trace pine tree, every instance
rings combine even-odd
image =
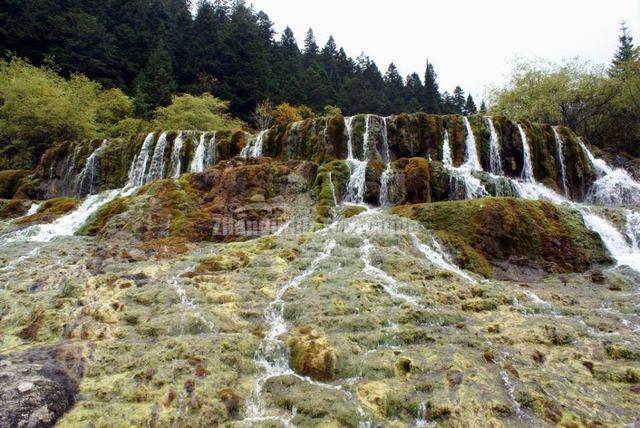
[[[619,74],[625,63],[638,59],[638,54],[633,42],[633,38],[630,33],[629,29],[623,20],[620,27],[619,43],[618,48],[614,56],[609,73],[612,76]]]
[[[175,87],[173,76],[171,58],[162,41],[161,41],[149,57],[148,61],[136,80],[135,111],[138,116],[146,118],[150,117],[156,107],[163,106],[168,106],[171,102],[171,95]]]
[[[306,57],[314,58],[319,52],[319,48],[316,41],[313,31],[310,27],[304,40],[304,53]]]
[[[477,113],[477,108],[471,94],[469,94],[466,100],[463,111],[463,114],[468,115],[472,115]]]
[[[383,114],[390,114],[399,113],[402,111],[404,103],[403,95],[404,89],[403,80],[394,63],[391,62],[384,77],[385,95],[383,110]]]
[[[466,102],[465,95],[463,90],[460,86],[456,86],[453,92],[452,101],[456,114],[463,114],[464,112]]]
[[[486,113],[487,111],[486,105],[484,99],[481,103],[480,109],[480,113]]]
[[[423,110],[428,113],[438,113],[441,109],[442,99],[437,81],[437,75],[432,64],[427,62],[424,81],[424,94],[422,102]]]
[[[299,53],[299,49],[296,41],[293,32],[290,27],[287,26],[283,32],[280,43],[281,46],[291,53]]]

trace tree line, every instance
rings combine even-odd
[[[635,46],[629,29],[624,22],[620,27],[619,44],[609,66],[598,65],[576,58],[558,63],[544,60],[528,60],[520,59],[515,62],[510,79],[504,86],[491,89],[489,95],[490,112],[496,114],[501,114],[514,118],[569,126],[590,143],[616,154],[624,152],[640,158],[640,49]]]
[[[275,105],[287,102],[293,105],[305,105],[319,113],[329,106],[337,107],[347,115],[362,112],[386,114],[414,111],[471,114],[478,110],[472,98],[459,85],[450,93],[440,93],[434,64],[428,63],[423,76],[413,73],[403,78],[392,62],[384,73],[365,53],[353,59],[331,37],[323,47],[319,46],[310,28],[305,36],[301,50],[291,29],[287,27],[278,39],[268,16],[239,0],[200,1],[192,14],[190,0],[2,0],[3,6],[0,10],[0,52],[28,59],[35,65],[54,65],[63,75],[82,74],[108,88],[118,87],[134,99],[134,112],[139,118],[149,119],[157,107],[168,106],[174,93],[202,94],[209,93],[230,102],[230,112],[246,120],[250,119],[258,103],[268,99]]]

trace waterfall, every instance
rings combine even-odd
[[[159,179],[163,178],[164,174],[165,164],[165,151],[167,143],[167,132],[163,132],[160,136],[156,144],[151,160],[150,166],[144,181],[146,183]]]
[[[631,243],[631,247],[634,252],[640,252],[640,213],[629,210],[626,210],[625,215],[626,222],[625,229],[626,234],[629,239]]]
[[[635,270],[640,272],[640,252],[637,247],[635,248],[631,245],[629,245],[621,233],[611,224],[604,219],[596,215],[591,213],[586,209],[582,209],[582,215],[587,227],[599,234],[606,248],[610,254],[616,261],[618,265],[627,265]]]
[[[94,193],[94,182],[96,174],[97,160],[107,144],[107,140],[104,140],[98,148],[92,152],[92,153],[87,159],[83,169],[79,175],[75,192],[78,196],[82,196]]]
[[[255,354],[254,363],[265,371],[256,377],[254,394],[251,400],[247,405],[248,417],[244,420],[280,419],[265,414],[266,410],[262,397],[262,393],[264,386],[269,379],[277,376],[290,375],[300,377],[289,366],[287,346],[279,337],[288,330],[284,315],[284,296],[288,290],[299,287],[302,283],[315,273],[321,263],[330,256],[336,244],[334,240],[329,240],[320,254],[315,258],[304,272],[289,281],[275,292],[274,300],[270,302],[265,311],[264,317],[265,337]]]
[[[347,130],[348,140],[347,139],[348,154],[347,163],[351,172],[347,189],[346,201],[350,203],[359,204],[363,204],[366,182],[366,172],[367,160],[353,159],[353,143],[352,139],[353,133],[353,121],[354,117],[345,118],[345,126]],[[369,137],[369,120],[365,119],[365,129],[363,137],[363,153],[367,153],[367,148]]]
[[[525,182],[534,182],[535,180],[533,172],[532,162],[531,158],[530,149],[526,135],[522,125],[518,124],[518,128],[522,144],[523,150],[523,169],[521,175]]]
[[[427,406],[425,402],[421,402],[418,408],[418,412],[415,423],[415,427],[423,428],[424,427],[428,427],[429,423],[427,419],[428,415]]]
[[[386,206],[390,205],[389,194],[389,184],[393,176],[393,171],[391,165],[391,158],[388,140],[388,129],[387,118],[383,117],[381,120],[381,132],[383,148],[383,157],[386,165],[381,177],[381,184],[379,198],[379,206]]]
[[[345,117],[344,120],[345,127],[347,134],[347,145],[348,153],[347,158],[348,160],[353,159],[353,149],[352,142],[353,126],[353,122],[355,118],[355,116],[351,116],[353,117]]]
[[[182,166],[181,161],[181,153],[184,142],[184,135],[183,131],[179,131],[174,141],[172,151],[171,157],[172,165],[172,178],[177,179],[181,174],[181,170]]]
[[[267,130],[264,130],[260,131],[256,138],[256,140],[251,153],[252,157],[258,157],[262,156],[263,145],[264,135],[266,134]]]
[[[440,268],[451,272],[465,280],[471,283],[476,283],[476,281],[453,263],[448,260],[448,256],[446,254],[435,240],[432,240],[432,246],[428,245],[420,241],[414,233],[410,233],[410,238],[415,248],[430,262]]]
[[[37,213],[41,205],[41,203],[32,203],[29,209],[25,215],[26,216],[24,217],[33,215]]]
[[[3,243],[30,241],[48,242],[57,237],[62,236],[71,236],[86,222],[88,218],[98,210],[101,206],[110,201],[120,194],[120,190],[112,190],[87,197],[84,201],[78,208],[48,224],[36,224],[9,234],[4,236],[2,240]]]
[[[133,162],[132,162],[128,176],[128,185],[134,187],[138,187],[144,184],[144,179],[149,158],[149,150],[154,141],[154,133],[149,133],[143,143],[139,154],[135,157]]]
[[[189,172],[193,173],[200,172],[204,171],[205,153],[206,149],[205,146],[206,136],[206,132],[202,132],[200,135],[199,142],[195,149],[193,158],[190,165]]]
[[[442,161],[445,168],[449,169],[453,168],[453,162],[451,150],[449,140],[449,135],[447,130],[445,129],[443,136],[442,157]]]
[[[451,173],[452,183],[462,182],[464,189],[464,197],[467,199],[477,198],[489,195],[481,181],[472,175],[472,168],[473,160],[466,162],[459,167],[454,167],[452,157],[448,132],[445,128],[443,136],[443,166]],[[477,153],[475,147],[475,139],[471,133],[471,138],[466,147],[466,158],[471,159],[475,156],[477,161]]]
[[[557,127],[553,127],[554,138],[556,145],[556,154],[560,168],[561,178],[564,194],[566,197],[570,197],[567,183],[566,174],[566,170],[564,161],[563,142],[557,130]]]
[[[596,158],[581,140],[578,140],[581,147],[586,154],[594,169],[598,178],[593,184],[588,196],[588,199],[592,202],[604,205],[636,205],[640,203],[640,183],[634,180],[626,170],[618,168],[612,168],[608,166],[604,160]]]
[[[464,164],[460,167],[474,171],[482,171],[482,167],[479,160],[478,155],[477,149],[476,142],[470,123],[467,117],[463,115],[463,119],[465,126],[466,130],[465,145],[465,159]]]
[[[75,195],[77,189],[75,178],[77,159],[78,158],[81,146],[77,144],[74,149],[73,154],[69,160],[67,160],[65,167],[65,173],[63,178],[62,187],[62,195],[65,196]],[[53,164],[52,169],[53,171]]]
[[[216,164],[216,160],[217,141],[216,139],[217,135],[217,131],[213,131],[209,140],[207,147],[205,159],[205,169]]]
[[[485,117],[485,122],[488,129],[490,133],[489,144],[489,154],[490,160],[489,165],[491,174],[502,176],[504,173],[502,167],[502,162],[500,152],[500,148],[498,140],[498,136],[494,126],[493,121],[491,117]]]

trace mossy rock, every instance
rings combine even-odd
[[[128,200],[125,198],[117,198],[99,208],[97,212],[92,215],[78,232],[79,235],[94,236],[98,234],[113,217],[128,210]]]
[[[16,221],[16,224],[23,225],[38,223],[49,223],[75,209],[79,205],[79,201],[74,198],[60,197],[62,198],[55,198],[45,201],[39,206],[38,210],[35,214],[21,218]]]
[[[367,210],[367,208],[363,206],[355,205],[346,205],[343,210],[342,213],[345,218],[350,218],[359,214]]]
[[[291,366],[297,373],[322,381],[334,380],[337,362],[337,358],[334,350],[328,343],[324,333],[308,326],[300,329],[286,342],[289,348],[289,357]]]
[[[230,271],[239,269],[244,267],[249,263],[250,259],[249,255],[245,251],[234,249],[230,249],[218,254],[203,258],[196,267],[195,271],[198,273],[211,273],[223,271]]]
[[[460,251],[463,244],[472,248],[477,254],[493,264],[503,262],[544,269],[549,272],[583,272],[593,264],[610,262],[602,242],[597,234],[587,229],[580,215],[572,210],[542,201],[534,201],[509,198],[485,198],[476,200],[441,202],[397,207],[392,211],[396,214],[418,220],[428,228],[456,238],[457,242],[453,241],[447,243],[449,249]],[[468,268],[478,270],[478,266],[469,266]]]
[[[15,170],[8,170],[0,171],[0,199],[9,199],[13,198],[17,190],[21,183],[22,179],[32,172],[31,171],[22,169]]]

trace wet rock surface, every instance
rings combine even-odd
[[[631,425],[638,422],[640,367],[640,298],[637,274],[627,268],[604,266],[581,273],[540,272],[517,280],[487,280],[473,274],[466,277],[420,252],[410,235],[429,245],[431,233],[412,220],[370,210],[324,227],[313,223],[314,213],[307,213],[310,229],[231,243],[183,243],[179,253],[171,242],[166,253],[136,253],[137,242],[127,233],[108,238],[67,237],[47,243],[15,243],[3,247],[5,264],[0,271],[0,346],[3,393],[14,410],[1,412],[8,425],[29,422],[62,426],[285,426],[357,426],[362,423],[407,427],[422,422],[446,426],[477,425],[511,426],[588,425]],[[269,339],[267,311],[281,306],[284,321],[278,344]],[[272,365],[269,373],[256,357],[261,349],[269,357],[283,356],[284,366]],[[390,233],[376,229],[386,221],[399,225]],[[322,258],[331,240],[336,245]],[[292,283],[280,297],[277,291]]]

